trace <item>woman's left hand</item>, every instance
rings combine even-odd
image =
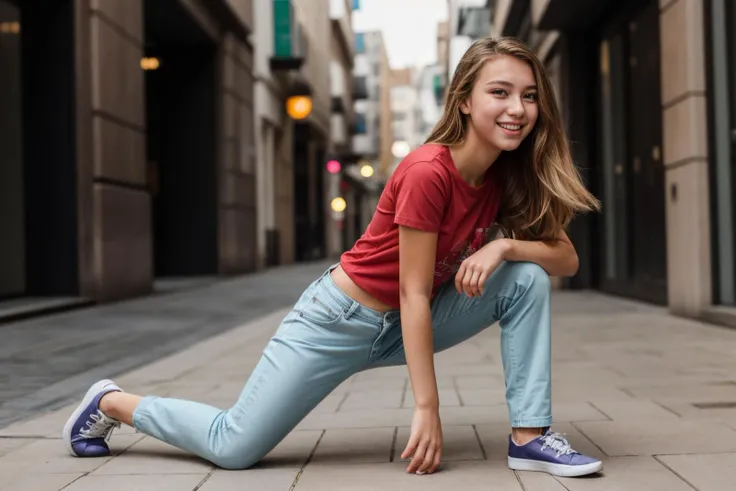
[[[475,297],[483,295],[485,283],[488,278],[500,265],[504,260],[510,243],[505,239],[497,239],[487,244],[463,261],[456,275],[455,284],[458,293],[464,293],[469,297]]]

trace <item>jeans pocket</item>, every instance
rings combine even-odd
[[[316,294],[311,296],[308,301],[299,306],[299,315],[309,321],[319,325],[327,325],[337,323],[343,316],[344,312],[343,308],[328,301],[322,300],[323,296]]]

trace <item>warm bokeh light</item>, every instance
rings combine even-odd
[[[299,120],[308,117],[312,110],[312,101],[311,97],[299,95],[301,96],[293,96],[288,98],[286,102],[286,107],[287,113],[292,119]]]
[[[157,70],[160,66],[160,60],[155,57],[145,57],[141,59],[141,68],[144,70]]]
[[[335,197],[331,202],[331,207],[333,211],[337,212],[341,212],[345,210],[347,205],[345,199],[341,197]]]
[[[360,172],[361,176],[365,177],[366,178],[370,178],[374,173],[374,167],[368,164],[366,164],[361,167]]]
[[[397,141],[393,143],[391,151],[393,155],[397,158],[404,158],[410,153],[411,149],[409,144],[405,141]]]

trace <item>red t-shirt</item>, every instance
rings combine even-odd
[[[358,286],[378,300],[394,308],[400,307],[399,270],[399,225],[438,233],[437,251],[432,292],[433,297],[441,284],[453,277],[462,261],[488,242],[501,200],[501,188],[493,177],[493,166],[487,173],[481,186],[475,188],[462,179],[453,161],[448,147],[443,145],[425,144],[408,155],[397,167],[388,181],[379,201],[374,215],[366,231],[350,250],[342,255],[340,263],[345,272]]]

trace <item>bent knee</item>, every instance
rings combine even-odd
[[[536,294],[549,294],[551,290],[551,281],[548,273],[542,267],[535,263],[529,262],[517,262],[512,264],[516,274],[516,281],[523,286],[527,291],[531,291]]]
[[[258,462],[263,456],[255,453],[253,449],[245,448],[240,445],[230,445],[215,452],[211,461],[220,468],[228,470],[242,470],[250,468]]]

